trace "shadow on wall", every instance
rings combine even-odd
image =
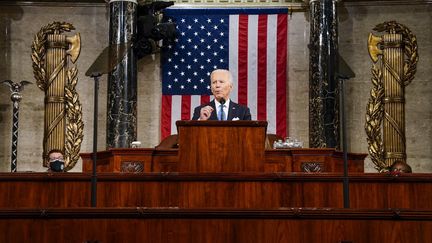
[[[14,60],[11,60],[11,26],[13,22],[22,19],[23,15],[23,9],[18,6],[13,6],[5,5],[0,3],[0,81],[11,79],[11,62]],[[11,130],[10,130],[12,121],[10,120],[11,116],[12,108],[12,102],[10,99],[10,90],[8,86],[3,83],[0,88],[0,96],[2,99],[0,102],[0,137],[4,140],[10,140],[11,134]],[[2,146],[3,150],[0,150],[0,161],[5,162],[10,160],[4,156],[10,153],[10,146]],[[8,151],[4,151],[3,149],[8,149]]]
[[[10,79],[10,65],[11,59],[10,61],[11,56],[10,51],[11,53],[11,25],[12,21],[20,20],[23,16],[23,9],[18,6],[3,6],[0,3],[0,51],[1,49],[0,56],[0,80]]]

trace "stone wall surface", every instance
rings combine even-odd
[[[376,5],[370,6],[350,4],[341,4],[339,11],[339,48],[341,55],[349,64],[357,76],[347,81],[346,86],[347,139],[350,152],[367,153],[366,135],[364,129],[366,106],[371,86],[370,77],[370,69],[372,64],[367,51],[367,38],[369,33],[376,24],[390,20],[395,20],[409,27],[418,39],[420,59],[415,79],[406,89],[406,128],[408,161],[415,172],[432,172],[432,108],[430,96],[432,89],[431,77],[432,73],[432,29],[432,11],[431,6],[426,3],[422,5]],[[94,82],[84,74],[108,43],[108,8],[101,4],[85,6],[27,6],[0,6],[0,80],[11,79],[15,81],[28,80],[34,84],[25,87],[21,104],[18,156],[18,171],[43,171],[47,169],[42,166],[43,112],[44,93],[36,87],[33,72],[31,58],[31,45],[34,35],[45,25],[54,21],[65,21],[73,24],[81,34],[82,42],[81,53],[77,63],[79,71],[79,81],[77,87],[83,107],[83,114],[85,129],[81,152],[91,152],[93,144],[93,114]],[[304,141],[307,148],[309,127],[308,121],[309,55],[307,46],[309,42],[309,29],[308,14],[303,12],[294,12],[290,18],[289,33],[288,101],[289,135]],[[155,53],[138,61],[138,138],[144,147],[153,147],[159,143],[160,134],[159,129],[161,94],[159,55]],[[0,84],[0,171],[10,171],[12,107],[9,88]],[[105,150],[106,106],[106,74],[100,80],[98,124],[98,150]],[[373,164],[368,158],[364,169],[368,172],[374,172]],[[80,160],[72,171],[82,171]]]
[[[32,81],[32,85],[26,86],[22,93],[23,97],[20,106],[18,157],[18,171],[43,171],[47,169],[42,166],[42,149],[44,118],[44,92],[39,89],[34,78],[31,57],[31,47],[34,36],[44,26],[55,21],[63,21],[73,24],[76,30],[65,34],[71,36],[77,32],[81,33],[81,52],[77,62],[77,67],[79,72],[77,88],[83,108],[84,130],[84,139],[82,144],[81,151],[86,152],[92,151],[93,131],[93,99],[94,83],[92,79],[84,75],[87,70],[103,49],[108,45],[108,8],[102,5],[98,6],[47,6],[39,5],[35,6],[17,5],[15,6],[0,6],[0,43],[1,47],[0,56],[0,80],[10,79],[16,82],[23,80]],[[10,171],[12,111],[12,104],[9,98],[10,94],[9,88],[4,85],[0,85],[0,108],[0,138],[0,171]],[[98,139],[99,149],[104,149],[105,139],[106,113],[106,74],[100,79],[99,112],[99,134]],[[79,161],[73,171],[81,171],[81,161]]]
[[[364,130],[366,106],[372,84],[370,80],[372,63],[367,50],[367,39],[370,32],[380,36],[384,33],[373,33],[373,28],[378,24],[388,21],[394,20],[408,27],[417,37],[419,58],[415,79],[405,88],[406,102],[405,109],[407,160],[414,172],[432,172],[432,166],[432,119],[432,103],[430,97],[432,90],[431,76],[432,54],[432,31],[429,27],[432,23],[432,5],[388,5],[382,6],[376,5],[370,6],[350,5],[339,8],[339,48],[341,55],[349,64],[357,76],[346,82],[346,101],[348,144],[349,151],[367,153],[366,135]],[[365,171],[370,172],[375,171],[371,162],[367,157]]]

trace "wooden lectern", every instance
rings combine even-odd
[[[171,135],[155,148],[112,148],[106,151],[98,151],[97,172],[131,172],[135,173],[158,172],[190,172],[194,173],[207,172],[223,173],[228,172],[236,173],[249,172],[299,172],[314,173],[343,172],[343,153],[332,148],[309,148],[269,149],[272,139],[268,139],[266,149],[266,121],[177,121],[178,135]],[[350,173],[359,172],[364,172],[364,160],[367,154],[348,153],[348,169]],[[83,160],[83,172],[92,172],[92,153],[80,153]]]
[[[177,121],[179,152],[179,159],[177,171],[182,172],[254,172],[263,171],[264,165],[265,145],[267,121]]]

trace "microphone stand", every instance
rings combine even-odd
[[[342,129],[341,127],[341,132],[343,147],[343,165],[344,165],[343,169],[344,173],[343,178],[343,198],[344,208],[350,208],[349,182],[348,169],[348,157],[347,148],[346,129],[345,104],[345,90],[344,85],[345,81],[351,78],[355,77],[355,73],[353,71],[346,62],[343,57],[338,54],[338,68],[336,74],[336,76],[339,80],[340,108],[339,106],[340,114],[340,118]]]
[[[343,200],[344,208],[350,208],[349,184],[348,169],[348,155],[347,150],[346,131],[346,127],[345,108],[344,99],[345,93],[344,84],[345,78],[339,78],[340,96],[340,110],[342,127],[341,132],[342,132],[343,152],[343,162],[344,168],[343,166],[344,171],[343,180]]]
[[[98,99],[99,83],[99,79],[103,74],[107,74],[114,70],[124,57],[131,49],[131,43],[122,43],[120,44],[112,44],[106,47],[100,54],[95,61],[87,71],[85,75],[94,79],[94,116],[93,120],[94,124],[93,129],[93,141],[92,166],[91,189],[91,206],[96,208],[97,204],[97,155],[98,121]]]
[[[93,143],[92,164],[91,189],[91,207],[96,207],[97,183],[97,175],[96,171],[97,165],[97,153],[98,121],[98,99],[99,83],[99,79],[101,75],[101,73],[92,73],[91,76],[94,80],[94,112],[93,123],[94,121],[93,127],[94,125],[93,134]]]

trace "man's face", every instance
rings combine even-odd
[[[54,152],[50,154],[49,157],[49,161],[51,162],[57,160],[64,161],[64,158],[62,154],[58,152]]]
[[[232,89],[232,83],[229,82],[229,73],[227,72],[214,72],[211,78],[211,90],[214,96],[219,102],[222,97],[226,100],[229,98],[229,95]]]

